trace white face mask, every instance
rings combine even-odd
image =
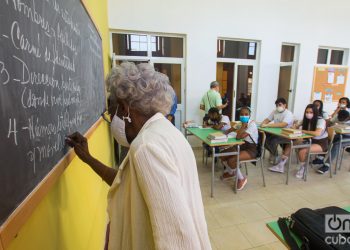
[[[125,130],[125,122],[124,120],[127,120],[130,124],[131,122],[131,121],[129,109],[128,110],[128,116],[126,117],[123,116],[123,120],[119,118],[117,115],[118,107],[112,120],[111,125],[111,132],[113,136],[120,145],[126,147],[130,147],[130,145],[128,141],[127,140]]]
[[[340,108],[346,108],[346,104],[340,104]]]
[[[276,110],[280,113],[281,113],[285,110],[283,106],[278,106]]]

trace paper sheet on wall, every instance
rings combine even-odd
[[[339,75],[338,74],[336,83],[339,84],[344,84],[345,80],[345,79],[344,75]]]
[[[314,98],[312,99],[317,100],[321,100],[322,96],[322,92],[314,92]]]
[[[328,83],[329,83],[333,84],[334,83],[335,73],[333,72],[328,72]]]
[[[332,103],[332,99],[333,95],[331,94],[325,94],[325,97],[324,102],[328,104],[331,104]]]

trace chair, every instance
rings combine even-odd
[[[341,158],[340,159],[340,163],[338,169],[339,171],[341,168],[341,167],[343,159],[344,153],[346,149],[350,148],[350,146],[344,146],[342,149]],[[336,170],[335,168],[335,172],[336,174]],[[349,170],[350,172],[350,167]],[[336,167],[337,169],[337,166]]]
[[[323,155],[325,156],[324,161],[325,162],[329,159],[330,164],[330,168],[329,170],[330,174],[330,178],[332,178],[332,166],[331,168],[332,161],[331,148],[332,150],[335,135],[335,131],[333,129],[329,128],[328,129],[328,138],[329,146],[327,151],[323,152],[310,152],[310,156],[315,155]],[[304,174],[304,179],[305,181],[307,180],[307,176],[308,170],[307,168]]]
[[[209,148],[207,147],[205,143],[203,143],[202,146],[202,162],[204,165],[204,160],[205,158],[205,163],[206,167],[208,163],[208,156],[209,158],[208,154],[210,154]],[[216,150],[217,147],[215,147],[210,150]],[[211,153],[212,155],[212,152]]]
[[[263,131],[259,131],[259,136],[261,136],[261,156],[258,157],[254,159],[241,161],[238,163],[245,165],[246,175],[248,175],[247,164],[248,163],[256,163],[260,162],[260,165],[263,182],[263,186],[266,187],[265,179],[264,174],[263,167],[264,169],[264,158],[263,158],[265,150],[266,135]],[[237,183],[238,179],[236,174],[234,188],[235,186],[234,192],[236,192],[237,188]]]

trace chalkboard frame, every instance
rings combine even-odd
[[[49,192],[53,186],[57,181],[71,162],[76,156],[76,155],[73,149],[66,153],[66,154],[52,169],[31,192],[11,214],[0,227],[0,250],[6,249],[9,245],[11,241],[15,238],[22,227],[30,217],[38,205]],[[103,121],[101,116],[88,130],[84,135],[85,137],[89,139],[93,133],[100,125]],[[87,8],[84,0],[79,0],[98,33],[100,39],[102,40],[101,33],[96,24],[92,16]],[[102,60],[102,66],[104,70],[104,60]],[[107,105],[107,100],[105,100],[105,109]],[[106,95],[106,89],[104,88],[105,97]],[[103,53],[103,47],[102,50]]]

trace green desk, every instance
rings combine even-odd
[[[307,175],[309,166],[310,156],[310,148],[312,143],[310,139],[314,136],[308,134],[304,134],[301,136],[295,138],[291,138],[287,136],[282,134],[282,128],[265,128],[259,127],[259,131],[264,131],[262,132],[266,133],[284,138],[289,140],[289,144],[291,145],[291,151],[290,155],[288,159],[287,172],[286,179],[286,183],[288,186],[289,177],[289,173],[291,166],[291,157],[294,149],[308,148],[308,152],[306,166],[304,174],[304,181],[308,180],[307,179]],[[306,144],[295,144],[294,141],[299,140],[301,139],[306,139],[310,142]]]
[[[211,143],[207,138],[209,134],[216,132],[218,132],[219,131],[211,128],[186,128],[186,131],[193,135],[212,148],[212,153],[213,157],[212,164],[211,188],[211,197],[213,197],[214,191],[215,158],[215,157],[228,156],[237,155],[237,167],[239,167],[239,163],[240,145],[244,144],[244,140],[238,140],[234,138],[229,138],[227,142],[215,143]],[[233,152],[224,152],[216,153],[214,147],[227,146],[234,146],[237,145],[237,151]],[[235,194],[237,190],[237,174],[235,178],[234,189]]]
[[[266,224],[267,226],[276,237],[288,248],[289,248],[288,244],[287,244],[281,231],[277,222],[278,221],[273,221]],[[294,234],[294,233],[290,231],[290,232],[292,236],[296,241],[299,247],[301,246],[301,241],[299,237]],[[350,212],[350,206],[346,207],[344,209]]]

